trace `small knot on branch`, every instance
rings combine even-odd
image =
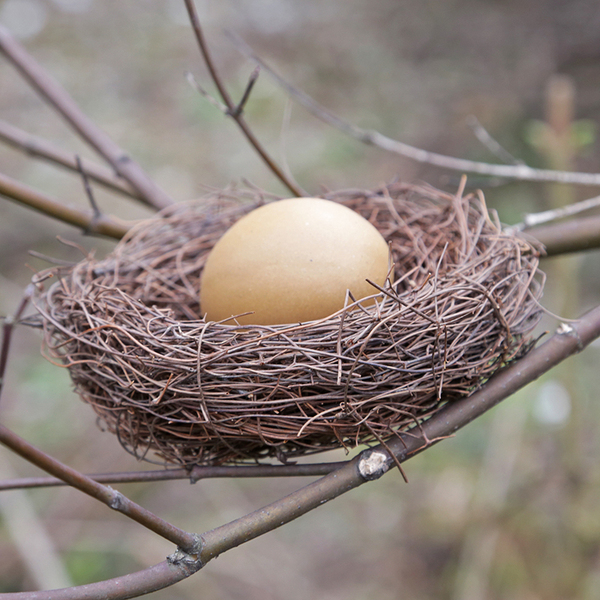
[[[364,451],[358,463],[358,470],[362,478],[368,481],[374,480],[379,478],[389,470],[393,461],[387,453],[380,450]]]

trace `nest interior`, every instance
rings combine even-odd
[[[397,184],[372,191],[347,190],[324,196],[352,208],[374,224],[390,244],[394,270],[373,306],[350,306],[321,321],[277,326],[238,326],[204,321],[198,301],[201,271],[212,246],[236,220],[265,201],[260,192],[215,192],[200,200],[175,206],[133,228],[105,260],[89,257],[68,270],[53,270],[54,278],[38,277],[36,305],[42,317],[46,353],[68,368],[76,390],[128,450],[140,458],[156,457],[160,461],[186,465],[236,463],[274,457],[280,460],[329,449],[375,443],[416,425],[448,402],[472,392],[501,367],[524,353],[530,346],[529,335],[539,318],[542,278],[536,275],[540,250],[519,236],[503,232],[494,213],[490,216],[481,195],[454,196],[428,187]]]

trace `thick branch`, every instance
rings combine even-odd
[[[62,150],[43,138],[28,133],[0,120],[0,140],[32,156],[43,159],[72,171],[78,172],[76,155]],[[137,193],[128,183],[118,176],[110,169],[86,159],[82,159],[83,169],[90,179],[107,188],[120,194],[145,202],[144,198]]]
[[[0,173],[0,194],[11,200],[29,207],[51,217],[80,228],[88,233],[102,235],[118,239],[124,236],[133,223],[129,223],[108,215],[95,215],[92,211],[64,205],[54,199],[7,176]]]
[[[0,49],[30,84],[49,104],[55,108],[85,141],[89,144],[110,164],[117,174],[124,178],[151,206],[161,209],[174,203],[173,199],[154,183],[137,163],[131,158],[84,114],[63,87],[57,82],[29,55],[25,49],[10,33],[7,29],[0,25]]]
[[[342,119],[319,104],[305,93],[294,87],[267,65],[247,44],[237,37],[230,36],[240,51],[257,63],[293,98],[317,118],[363,143],[377,147],[415,161],[463,173],[473,173],[523,181],[544,182],[553,182],[577,185],[600,186],[600,174],[536,169],[523,164],[509,165],[491,164],[452,157],[421,149],[390,138],[374,130],[363,129]]]
[[[236,123],[246,138],[269,168],[284,185],[296,196],[304,196],[303,191],[292,181],[286,175],[267,152],[251,130],[244,118],[242,112],[243,105],[247,99],[248,93],[255,80],[251,79],[247,91],[238,105],[235,104],[226,89],[217,71],[208,49],[193,0],[184,0],[200,51],[217,89],[227,108],[227,113]]]
[[[173,585],[195,573],[201,566],[197,563],[190,563],[182,561],[175,562],[171,560],[166,560],[156,565],[134,573],[95,583],[56,590],[52,590],[51,595],[46,591],[37,591],[0,594],[2,598],[13,600],[121,600],[135,597],[150,593]]]
[[[572,219],[568,221],[527,229],[524,233],[535,238],[545,246],[547,256],[554,256],[600,248],[600,216],[590,216],[584,218]]]

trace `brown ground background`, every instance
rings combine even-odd
[[[408,485],[395,473],[355,491],[285,527],[222,556],[185,583],[151,596],[157,599],[377,599],[528,600],[599,598],[600,578],[600,410],[597,403],[599,345],[595,346],[458,434],[407,464]],[[513,154],[534,166],[551,166],[553,157],[534,140],[544,113],[545,88],[554,74],[568,75],[575,86],[578,139],[589,142],[571,156],[574,169],[600,171],[600,149],[593,124],[600,119],[600,14],[594,1],[517,1],[329,0],[306,2],[232,0],[197,2],[215,58],[235,97],[240,95],[252,67],[223,35],[224,28],[240,34],[286,78],[346,119],[427,149],[467,158],[494,160],[465,124],[472,114]],[[185,82],[187,70],[212,91],[179,0],[5,0],[0,3],[0,21],[23,35],[27,48],[70,91],[81,107],[178,199],[200,196],[205,186],[223,186],[243,178],[276,193],[284,192],[232,125]],[[75,491],[62,489],[0,495],[0,592],[85,582],[115,576],[159,561],[172,551],[170,545]],[[347,187],[373,187],[396,176],[453,189],[459,177],[360,145],[320,123],[295,104],[285,125],[286,97],[263,73],[246,108],[249,122],[274,155],[284,158],[299,183],[310,192]],[[17,331],[0,417],[20,434],[77,468],[90,472],[145,468],[121,450],[115,438],[97,429],[93,413],[72,394],[67,374],[40,358],[38,333],[21,328]],[[300,480],[176,482],[122,486],[123,492],[181,527],[200,532],[246,513],[300,486]],[[76,255],[55,240],[59,234],[104,254],[112,243],[93,239],[2,199],[0,203],[0,314],[13,311],[33,270],[46,264],[27,255],[30,250],[70,259]],[[86,156],[93,156],[0,56],[0,118]],[[546,304],[566,316],[576,316],[600,297],[599,256],[596,251],[581,259],[545,262],[550,281]],[[472,186],[484,185],[488,201],[508,224],[519,221],[524,212],[545,209],[553,197],[571,201],[596,195],[596,191],[472,179]],[[78,178],[0,147],[1,170],[70,204],[87,204]],[[97,191],[101,208],[127,218],[145,216],[144,209]],[[38,473],[22,461],[2,451],[0,471],[4,477]]]

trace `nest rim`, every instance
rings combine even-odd
[[[69,271],[52,270],[58,279],[47,288],[38,275],[35,303],[43,322],[45,352],[68,368],[77,392],[133,456],[147,460],[152,450],[161,462],[183,465],[255,462],[273,457],[282,462],[317,452],[380,442],[431,417],[447,401],[469,394],[501,367],[526,352],[531,345],[528,335],[542,313],[539,303],[543,282],[536,278],[540,248],[520,236],[503,232],[497,217],[487,209],[482,194],[452,195],[428,187],[397,183],[373,191],[344,190],[323,197],[346,204],[370,220],[391,243],[395,262],[405,264],[412,247],[413,265],[373,294],[375,305],[363,307],[360,300],[323,319],[302,324],[263,326],[206,322],[200,315],[198,281],[209,250],[234,221],[271,198],[257,190],[217,190],[201,200],[177,205],[132,228],[106,259],[86,258]],[[421,232],[425,222],[431,223],[426,235]]]

